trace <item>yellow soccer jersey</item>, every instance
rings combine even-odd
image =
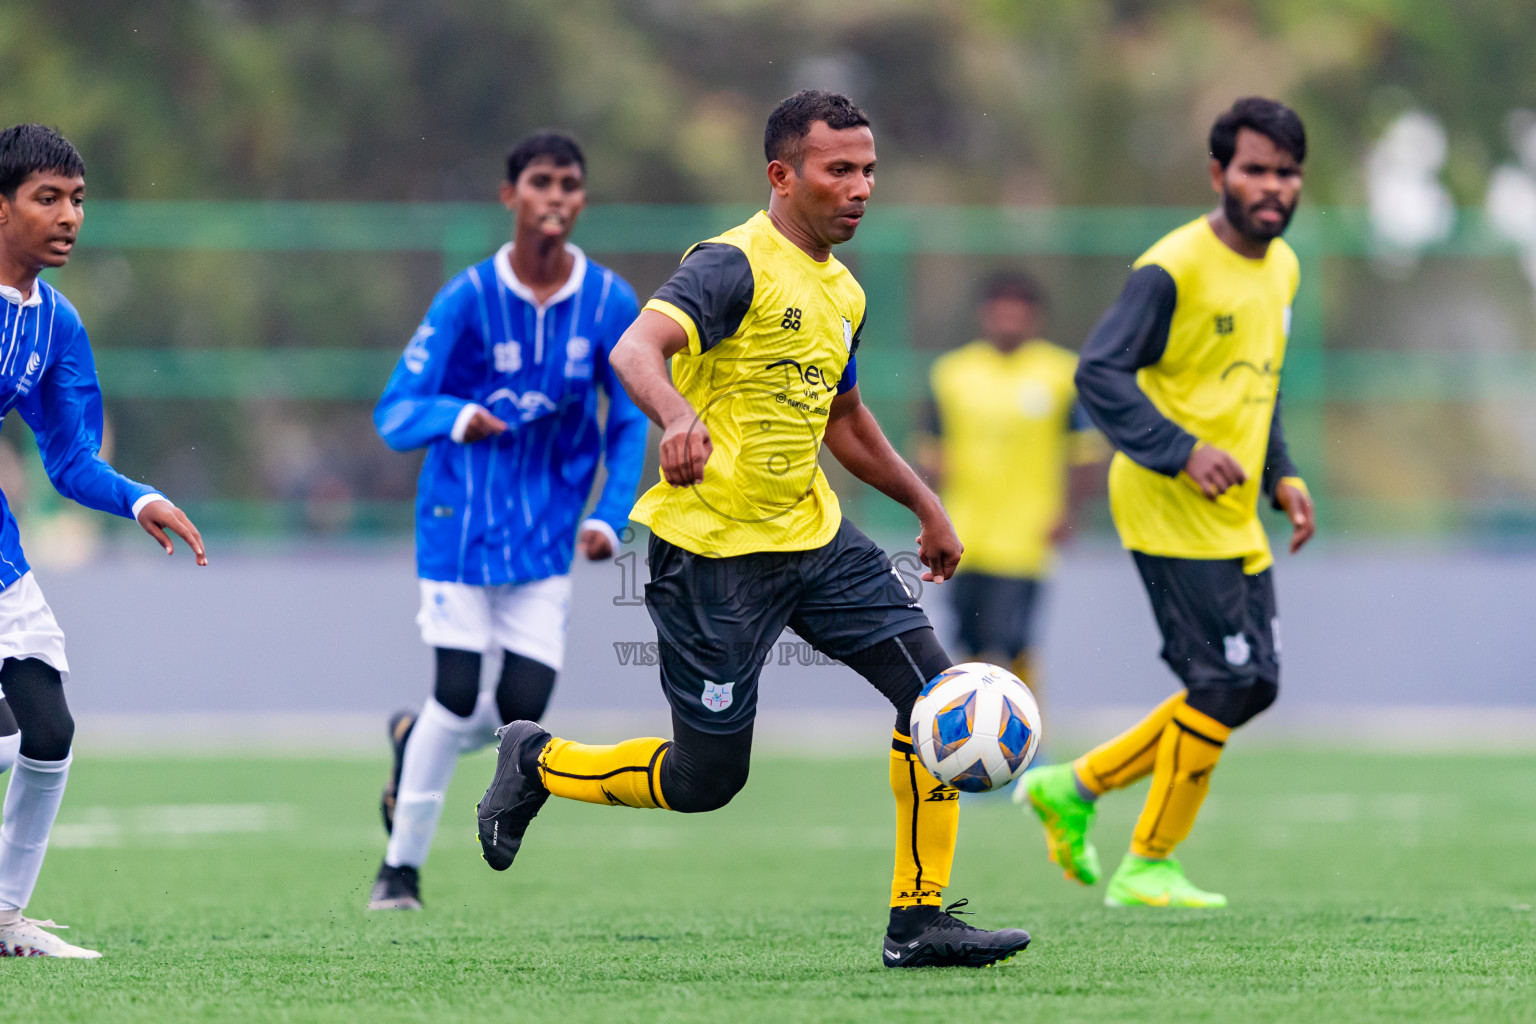
[[[820,264],[788,240],[761,211],[744,224],[690,249],[674,274],[645,306],[675,319],[688,335],[689,346],[672,359],[672,380],[709,429],[714,448],[700,484],[677,489],[662,479],[642,496],[630,516],[664,539],[697,554],[732,556],[754,552],[810,550],[830,542],[841,522],[840,506],[817,462],[833,398],[851,389],[857,379],[854,357],[865,315],[865,293],[835,256]]]
[[[1048,573],[1054,552],[1050,536],[1065,510],[1065,468],[1076,459],[1074,432],[1089,426],[1081,420],[1073,377],[1077,364],[1076,354],[1043,340],[1033,340],[1006,354],[987,341],[975,341],[940,357],[932,366],[931,382],[944,465],[943,500],[965,549],[960,570],[1008,576],[1037,577]]]
[[[1293,251],[1282,239],[1273,240],[1263,260],[1245,259],[1220,241],[1204,216],[1168,234],[1140,257],[1117,303],[1095,329],[1084,349],[1078,380],[1083,403],[1118,450],[1109,473],[1111,511],[1124,546],[1150,555],[1190,558],[1242,558],[1247,572],[1258,573],[1273,563],[1268,541],[1257,513],[1257,500],[1282,478],[1295,476],[1284,443],[1277,394],[1300,267]],[[1244,468],[1248,479],[1213,502],[1206,499],[1182,469],[1197,442],[1227,450]]]

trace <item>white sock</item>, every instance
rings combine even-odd
[[[496,742],[496,731],[503,724],[493,691],[482,691],[478,696],[476,705],[469,720],[473,725],[473,730],[464,734],[461,746],[461,753],[473,753]]]
[[[429,699],[411,732],[405,748],[392,830],[385,858],[386,865],[420,867],[427,857],[441,813],[445,795],[467,736],[476,730],[475,718],[460,718],[433,699]]]
[[[50,833],[61,804],[72,756],[56,762],[37,761],[18,754],[4,801],[3,822],[0,826],[0,909],[24,909],[29,902],[40,873]]]
[[[20,737],[19,731],[8,736],[0,737],[0,775],[2,775],[13,766],[19,751]]]

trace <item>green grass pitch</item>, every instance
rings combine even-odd
[[[1028,952],[991,970],[887,971],[878,953],[892,850],[884,754],[839,761],[762,756],[746,791],[725,811],[696,817],[550,802],[512,872],[495,875],[479,861],[471,810],[493,762],[484,754],[463,762],[424,881],[425,914],[367,914],[361,909],[384,843],[374,806],[384,760],[163,759],[80,757],[32,911],[73,925],[65,936],[103,951],[100,962],[0,960],[0,1000],[10,1021],[732,1021],[1169,1021],[1536,1020],[1536,764],[1532,756],[1426,756],[1236,749],[1221,763],[1202,822],[1181,855],[1193,879],[1232,897],[1227,912],[1109,910],[1046,863],[1040,832],[1003,798],[966,800],[951,898],[969,897],[980,925],[1026,925],[1036,938]],[[1126,844],[1140,790],[1107,797],[1096,836],[1110,870]]]

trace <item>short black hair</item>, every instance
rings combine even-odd
[[[767,161],[781,160],[800,170],[803,158],[803,142],[816,121],[825,122],[832,130],[843,130],[871,125],[867,114],[845,95],[819,90],[802,90],[781,101],[769,115],[764,132],[764,150]]]
[[[547,158],[558,167],[577,165],[585,177],[586,167],[583,153],[579,144],[572,136],[558,131],[546,130],[528,136],[514,145],[507,154],[507,180],[515,184],[523,171],[532,163],[541,158]]]
[[[1280,102],[1260,97],[1244,97],[1235,101],[1231,108],[1217,118],[1210,131],[1209,142],[1209,153],[1224,169],[1229,165],[1235,152],[1237,136],[1241,128],[1248,128],[1269,138],[1275,145],[1289,153],[1299,164],[1304,163],[1307,149],[1305,130],[1301,120],[1294,110]]]
[[[984,304],[995,300],[1008,299],[1019,301],[1032,306],[1041,307],[1045,304],[1044,293],[1034,278],[1020,271],[1003,271],[992,274],[985,280],[980,291],[980,302]]]
[[[73,145],[57,130],[36,124],[18,124],[0,131],[0,194],[13,201],[18,189],[33,173],[54,172],[67,177],[83,177],[85,172],[84,161]]]

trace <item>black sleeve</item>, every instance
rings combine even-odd
[[[1080,401],[1093,421],[1114,446],[1143,467],[1173,477],[1184,467],[1197,439],[1164,416],[1137,385],[1136,372],[1162,359],[1178,292],[1174,281],[1164,269],[1151,263],[1132,272],[1116,302],[1094,328],[1084,346],[1075,377]]]
[[[1278,482],[1287,477],[1299,477],[1300,473],[1290,459],[1282,425],[1281,404],[1281,396],[1277,393],[1270,429],[1266,459],[1261,482],[1264,494],[1270,501],[1272,506],[1278,508],[1275,499]]]
[[[694,321],[702,351],[707,351],[738,330],[753,301],[755,284],[751,265],[745,253],[735,246],[722,243],[700,243],[688,253],[672,276],[653,296],[679,308]]]

